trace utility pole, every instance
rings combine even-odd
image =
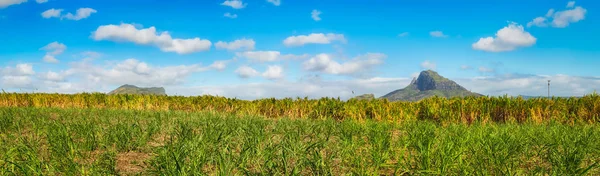
[[[548,98],[550,98],[550,80],[548,80]]]

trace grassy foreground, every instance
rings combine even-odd
[[[396,174],[413,175],[514,175],[545,174],[556,175],[600,175],[600,129],[597,124],[564,125],[560,123],[526,124],[452,124],[441,126],[434,122],[419,120],[398,123],[344,120],[268,119],[259,117],[167,111],[145,111],[98,109],[73,109],[0,107],[0,175],[105,175],[109,174],[142,175],[314,175],[392,175]]]

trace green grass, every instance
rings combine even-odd
[[[443,126],[429,121],[415,121],[396,123],[368,121],[360,122],[348,120],[272,119],[248,116],[244,117],[209,113],[190,113],[170,111],[139,111],[96,109],[4,108],[0,108],[0,175],[206,175],[418,175],[600,175],[600,128],[595,124],[566,125],[557,123],[531,124],[497,124],[477,125],[452,124]]]

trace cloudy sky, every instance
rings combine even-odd
[[[169,95],[202,95],[207,94],[248,99],[272,97],[338,97],[345,99],[355,94],[372,93],[379,96],[406,86],[421,70],[432,69],[473,91],[488,95],[546,95],[547,80],[552,80],[551,93],[558,96],[581,96],[600,88],[600,47],[599,22],[600,3],[595,0],[570,1],[556,0],[531,1],[513,0],[491,1],[469,0],[450,1],[440,0],[399,1],[383,0],[356,1],[338,0],[236,0],[168,1],[106,0],[98,1],[60,0],[0,0],[0,88],[8,92],[52,92],[67,93],[90,92],[107,92],[123,84],[165,87]]]

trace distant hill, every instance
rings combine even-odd
[[[132,85],[124,84],[126,85],[121,86],[118,88],[108,93],[109,95],[120,94],[133,94],[152,95],[166,95],[165,90],[163,87],[158,87],[142,88]]]
[[[375,99],[375,98],[374,94],[362,94],[364,95],[360,95],[353,98],[351,99],[364,100],[371,100]]]
[[[437,96],[449,98],[454,97],[479,96],[483,96],[480,94],[471,92],[466,89],[455,82],[439,75],[436,71],[428,70],[426,71],[422,71],[419,76],[415,79],[405,88],[396,90],[385,95],[381,97],[387,99],[391,101],[418,101],[430,97],[437,95]]]

